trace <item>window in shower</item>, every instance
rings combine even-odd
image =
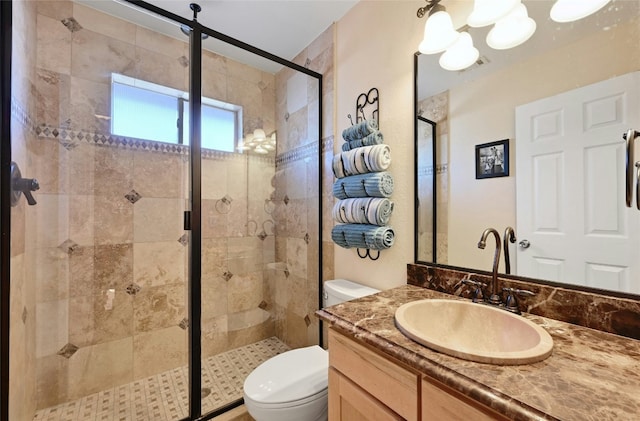
[[[188,93],[164,86],[117,74],[112,74],[112,108],[111,131],[114,135],[162,142],[189,145],[189,118]],[[241,138],[242,107],[214,99],[203,97],[201,116],[202,144],[203,148],[229,152],[233,152],[237,145],[237,140]]]

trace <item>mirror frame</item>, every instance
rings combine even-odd
[[[491,276],[492,272],[479,269],[469,268],[458,266],[454,266],[437,262],[437,203],[436,199],[437,195],[437,186],[435,170],[437,152],[436,147],[436,134],[434,125],[433,146],[433,162],[434,166],[433,189],[433,217],[432,221],[433,231],[433,252],[432,250],[433,262],[422,261],[418,259],[418,247],[419,237],[418,232],[419,210],[418,185],[418,157],[419,153],[418,144],[418,127],[420,121],[434,123],[418,114],[418,86],[419,70],[418,65],[420,52],[414,52],[414,108],[414,182],[414,264],[424,265],[452,270],[476,273],[484,275]],[[526,277],[510,274],[498,273],[499,277],[549,286],[556,288],[560,288],[596,294],[598,295],[640,301],[640,295],[636,294],[612,290],[605,290],[581,285],[569,284],[553,281]]]

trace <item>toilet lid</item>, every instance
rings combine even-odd
[[[290,402],[300,400],[319,393],[327,389],[328,377],[328,353],[317,345],[293,350],[280,354],[260,364],[246,379],[244,385],[244,392],[247,397],[256,402],[271,404]]]

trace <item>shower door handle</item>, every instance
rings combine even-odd
[[[640,161],[635,162],[636,172],[636,206],[639,211],[640,209]]]
[[[184,211],[183,222],[183,229],[187,231],[193,230],[192,229],[191,216],[191,211],[187,211]]]

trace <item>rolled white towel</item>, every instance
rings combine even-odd
[[[391,154],[389,145],[382,144],[351,149],[333,156],[333,172],[336,178],[342,178],[353,175],[384,171],[391,165]]]
[[[338,154],[333,156],[332,168],[333,170],[334,176],[339,179],[339,178],[343,178],[347,176],[345,172],[344,164],[342,160],[343,158],[343,154]]]
[[[365,137],[360,139],[356,139],[351,141],[346,141],[342,146],[342,150],[345,151],[356,148],[366,146],[370,146],[378,144],[382,144],[384,141],[384,137],[382,133],[376,130]]]
[[[392,201],[386,198],[352,198],[338,201],[334,205],[332,212],[333,219],[337,222],[355,224],[368,224],[382,226],[387,225],[391,216],[394,205]]]
[[[378,125],[377,120],[365,120],[343,130],[342,134],[344,141],[351,141],[364,138],[370,134],[378,130]]]
[[[375,145],[362,148],[364,155],[363,159],[366,161],[366,166],[369,170],[369,172],[375,172],[384,171],[388,169],[391,163],[391,156],[390,147],[387,145]]]

